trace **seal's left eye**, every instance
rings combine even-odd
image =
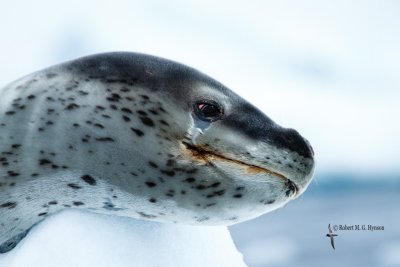
[[[221,118],[223,114],[223,110],[222,109],[216,102],[212,101],[200,101],[195,104],[195,111],[198,116],[201,120],[208,121],[210,122],[215,121]]]

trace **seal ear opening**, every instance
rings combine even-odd
[[[22,239],[26,237],[26,236],[33,227],[32,225],[32,227],[19,234],[15,236],[14,236],[6,241],[4,243],[0,244],[0,254],[9,252],[10,251],[16,247]]]

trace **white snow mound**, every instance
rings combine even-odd
[[[12,251],[0,256],[0,267],[88,267],[92,266],[101,267],[153,267],[157,266],[170,267],[218,267],[224,266],[235,267],[246,267],[242,255],[238,252],[226,227],[210,227],[188,226],[169,224],[164,224],[118,217],[87,213],[74,210],[69,210],[50,217],[33,229],[23,241]]]

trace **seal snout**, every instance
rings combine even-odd
[[[300,135],[296,130],[292,129],[281,128],[276,131],[272,136],[272,140],[273,144],[279,148],[284,148],[297,153],[304,158],[313,159],[314,152],[309,142]]]
[[[268,156],[267,157],[268,161],[267,166],[278,172],[283,174],[288,180],[284,186],[286,197],[295,197],[299,195],[304,191],[311,180],[313,172],[315,166],[314,161],[314,152],[309,142],[304,138],[294,129],[286,128],[281,127],[275,124],[271,128],[264,132],[262,140],[271,146],[267,152]]]

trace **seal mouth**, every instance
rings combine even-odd
[[[297,195],[300,191],[298,185],[291,180],[286,176],[278,172],[271,170],[267,168],[251,164],[238,160],[234,159],[218,154],[203,147],[196,146],[186,142],[182,142],[186,149],[190,157],[196,160],[196,161],[215,166],[213,162],[215,160],[223,161],[232,163],[238,165],[244,166],[247,173],[253,175],[262,173],[266,173],[274,176],[284,181],[287,189],[285,193],[287,197],[293,197]]]

